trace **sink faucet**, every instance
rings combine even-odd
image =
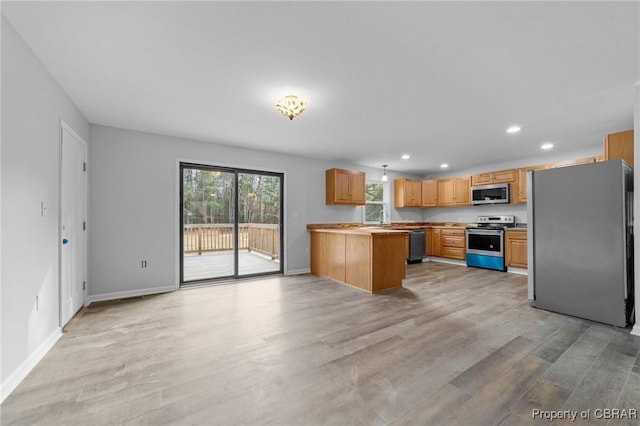
[[[384,210],[381,210],[379,219],[380,223],[380,225],[383,225],[384,223]]]

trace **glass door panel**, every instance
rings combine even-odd
[[[281,239],[282,179],[281,175],[277,175],[257,173],[238,172],[238,275],[243,276],[273,272],[281,272]]]
[[[182,282],[186,283],[217,278],[235,276],[236,229],[235,224],[235,172],[221,169],[193,166],[182,166]]]

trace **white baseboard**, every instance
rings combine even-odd
[[[462,266],[467,266],[465,261],[430,256],[423,259],[423,262],[430,261],[434,261],[436,262],[452,264]],[[528,275],[528,270],[526,269],[520,268],[508,267],[506,272],[523,275]]]
[[[56,329],[13,373],[0,385],[0,403],[6,399],[24,379],[54,345],[62,335],[61,327]]]
[[[306,274],[310,273],[310,268],[302,268],[304,269],[288,270],[285,275],[287,276],[294,275],[299,275]]]
[[[432,261],[457,265],[462,266],[467,266],[465,261],[458,260],[445,258],[431,256],[424,259],[423,258],[423,262],[426,261]]]
[[[636,323],[633,328],[630,334],[638,336],[640,336],[640,323],[636,322]]]
[[[170,292],[178,290],[176,286],[170,285],[172,286],[167,286],[152,288],[141,289],[117,292],[94,295],[87,296],[87,305],[93,302],[112,300],[156,294]]]

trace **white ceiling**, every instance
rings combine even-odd
[[[393,170],[425,174],[438,170],[440,162],[449,162],[452,171],[473,168],[483,164],[539,157],[541,142],[553,141],[556,155],[599,147],[604,134],[633,127],[634,83],[639,79],[640,45],[640,11],[638,2],[199,2],[4,2],[2,11],[89,120],[94,123],[227,144],[355,163],[375,167],[388,163]],[[309,101],[307,111],[292,122],[274,110],[274,102],[292,86]],[[515,136],[504,133],[510,124],[519,124],[523,131]],[[401,153],[411,153],[410,161],[400,160]]]

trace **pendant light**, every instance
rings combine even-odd
[[[383,165],[383,174],[381,180],[382,182],[386,182],[388,181],[388,177],[386,173],[386,171],[387,165]]]

